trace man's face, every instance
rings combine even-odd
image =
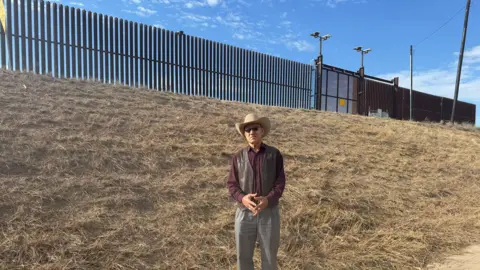
[[[264,132],[263,128],[258,124],[250,124],[252,125],[247,125],[245,128],[244,133],[247,140],[250,144],[256,144],[260,143]]]

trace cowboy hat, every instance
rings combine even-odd
[[[264,130],[264,132],[263,137],[267,136],[270,131],[271,125],[270,120],[266,117],[260,117],[256,114],[254,113],[250,113],[252,114],[249,114],[245,117],[244,122],[235,124],[237,131],[244,137],[244,127],[250,124],[257,124],[261,125]]]

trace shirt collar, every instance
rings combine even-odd
[[[266,146],[263,142],[260,146],[260,151],[258,152],[261,152],[265,150]],[[248,151],[254,152],[254,149],[252,147],[248,146]]]

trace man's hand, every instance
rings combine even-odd
[[[242,202],[244,206],[250,210],[256,215],[256,211],[257,212],[255,209],[257,206],[255,202],[251,200],[258,194],[255,194],[251,193],[246,195],[242,198]]]
[[[268,199],[266,197],[260,196],[258,197],[254,197],[254,200],[259,201],[259,203],[255,208],[254,216],[255,216],[268,206]]]

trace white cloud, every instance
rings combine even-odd
[[[283,14],[281,16],[282,19],[285,19],[287,17],[288,13],[287,12],[283,12]]]
[[[312,2],[317,2],[325,5],[331,8],[333,8],[337,7],[338,4],[349,2],[357,4],[363,4],[367,3],[367,0],[309,0]]]
[[[206,3],[205,2],[195,1],[189,1],[185,3],[185,7],[191,9],[197,7],[202,7],[206,5]]]
[[[140,6],[139,7],[138,5],[137,10],[123,10],[124,12],[131,13],[135,14],[142,17],[148,17],[157,13],[157,11]]]
[[[291,40],[287,42],[286,45],[289,48],[293,48],[300,52],[309,51],[314,51],[314,46],[310,43],[304,40]]]
[[[208,0],[206,1],[209,6],[213,7],[221,3],[221,0]]]
[[[70,5],[74,6],[78,6],[82,7],[85,5],[83,3],[79,2],[70,2]]]
[[[457,69],[457,65],[453,64],[448,67],[414,71],[413,78],[413,88],[415,90],[435,95],[453,98],[455,88]],[[467,50],[464,54],[464,62],[459,90],[459,99],[464,100],[476,101],[480,102],[480,45]],[[398,76],[400,81],[400,86],[410,89],[410,70],[403,70],[403,71],[387,74],[377,76],[379,77],[390,79]],[[453,55],[458,58],[458,52]]]
[[[132,0],[130,1],[136,4],[141,4],[141,0]]]

